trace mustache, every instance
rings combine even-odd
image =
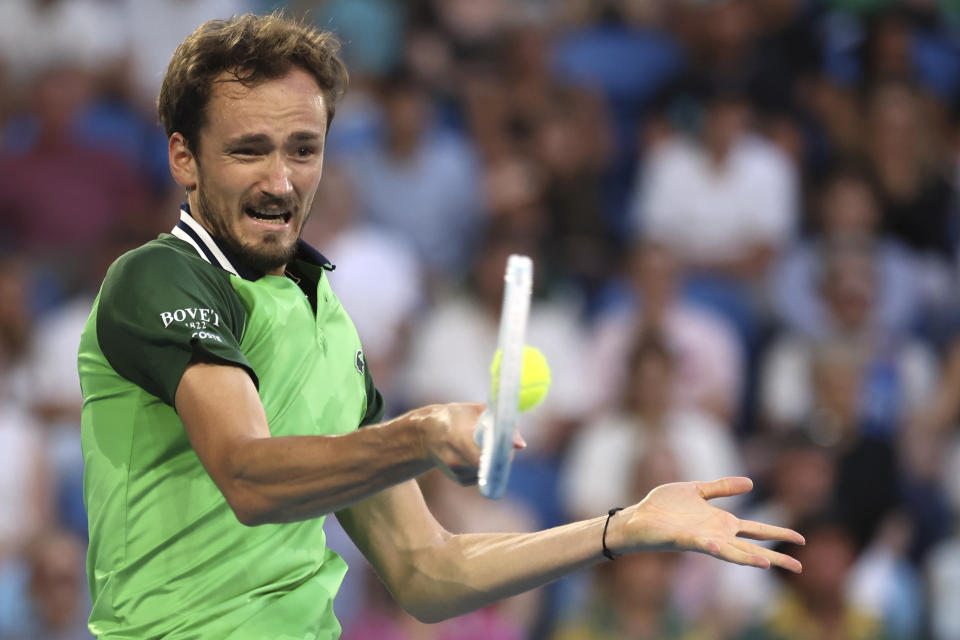
[[[298,211],[299,207],[299,201],[293,197],[289,197],[272,196],[264,193],[262,196],[245,200],[242,204],[243,208],[271,209],[270,208],[285,210],[294,213]]]

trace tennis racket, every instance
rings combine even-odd
[[[498,338],[498,348],[502,353],[499,376],[499,383],[491,393],[487,408],[481,416],[475,431],[475,440],[481,448],[479,472],[479,490],[485,497],[495,499],[503,496],[508,480],[514,451],[513,436],[517,416],[527,321],[529,312],[533,273],[533,262],[528,256],[512,255],[508,258],[504,278],[505,282]]]

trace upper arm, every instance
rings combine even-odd
[[[241,521],[247,522],[247,508],[257,506],[246,504],[240,500],[235,482],[243,468],[237,455],[244,444],[256,439],[271,437],[264,409],[252,380],[243,369],[233,366],[203,362],[193,362],[183,374],[175,394],[175,406],[192,446],[205,469],[219,488]]]
[[[427,551],[444,542],[451,536],[439,523],[431,513],[415,480],[409,480],[374,495],[346,509],[337,512],[338,520],[351,539],[396,597],[401,597],[400,588],[415,569],[422,552]]]
[[[110,268],[101,290],[97,314],[97,340],[104,355],[113,369],[123,377],[172,406],[180,379],[191,362],[198,360],[230,364],[244,369],[256,384],[256,375],[239,346],[247,314],[233,290],[227,273],[184,255],[169,247],[149,244],[122,257]]]

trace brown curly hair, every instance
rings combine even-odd
[[[332,33],[319,30],[301,21],[289,18],[278,11],[267,15],[257,15],[250,13],[224,20],[212,20],[204,23],[180,43],[173,55],[164,78],[158,98],[158,114],[168,136],[176,132],[182,133],[193,153],[198,152],[199,132],[206,122],[206,110],[215,80],[225,72],[233,77],[229,79],[251,88],[264,81],[281,77],[294,67],[300,67],[313,75],[322,91],[327,111],[327,128],[333,120],[335,105],[346,89],[348,76],[345,66],[339,56],[340,42]]]

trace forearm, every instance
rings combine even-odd
[[[607,515],[535,533],[450,535],[432,516],[416,483],[409,481],[338,513],[341,524],[404,609],[422,621],[434,622],[475,610],[501,599],[537,587],[603,560],[603,544]],[[744,494],[753,485],[748,478],[725,478],[710,482],[673,483],[655,488],[643,501],[613,514],[606,532],[606,546],[616,555],[647,551],[698,551],[740,564],[763,567],[774,564],[798,573],[801,567],[795,559],[736,537],[760,540],[784,540],[803,545],[803,537],[790,530],[740,519],[707,503],[708,499]]]
[[[381,425],[366,427],[344,435],[272,437],[265,411],[250,376],[238,367],[199,362],[191,364],[182,376],[175,396],[175,407],[192,446],[203,465],[241,522],[250,525],[306,519],[336,511],[439,465],[450,474],[475,477],[479,451],[471,435],[483,405],[463,403],[422,407]]]
[[[402,592],[403,605],[423,621],[432,622],[449,618],[480,608],[497,601],[549,583],[605,559],[602,553],[602,536],[606,520],[604,516],[533,533],[466,534],[449,536],[442,543],[422,552],[407,579],[395,592]]]
[[[303,520],[339,510],[386,488],[415,477],[431,468],[434,464],[425,453],[417,414],[406,414],[392,421],[339,436],[300,436],[255,438],[237,444],[231,454],[230,467],[233,471],[229,486],[224,492],[240,519],[247,524],[275,523]]]

